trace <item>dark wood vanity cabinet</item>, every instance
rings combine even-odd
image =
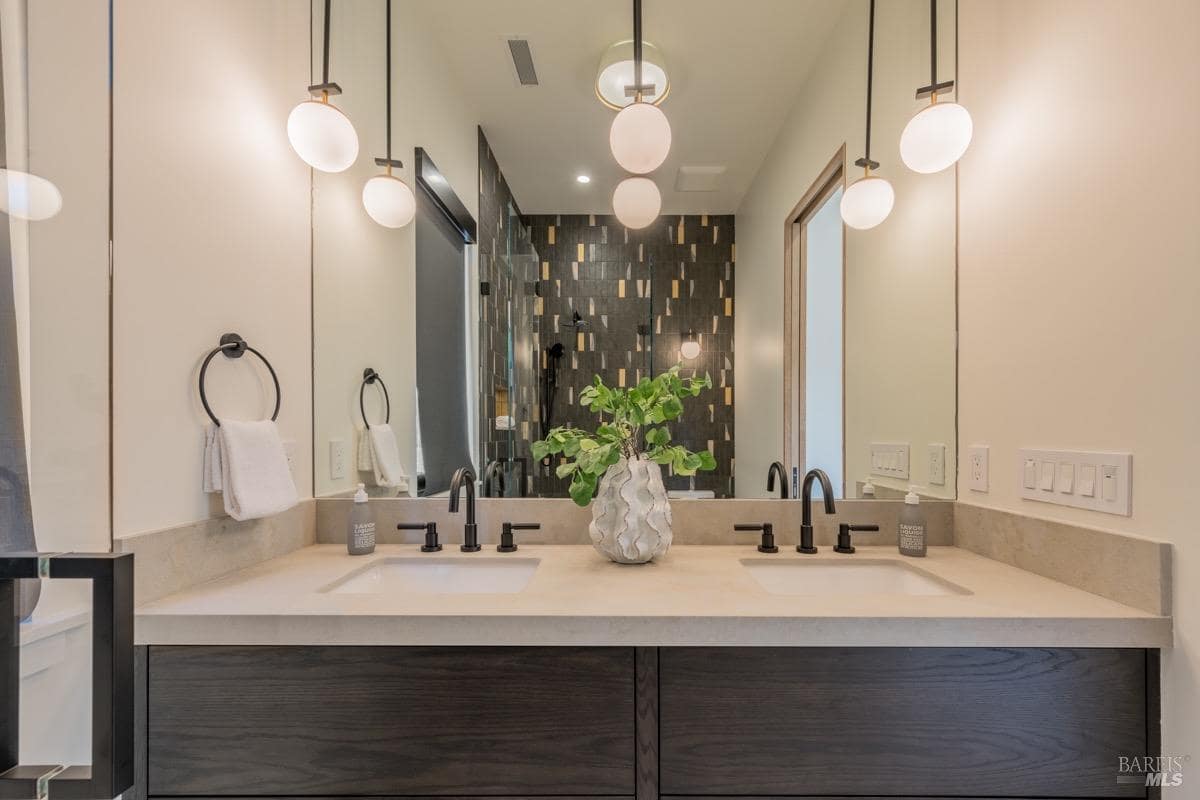
[[[1118,756],[1157,754],[1157,673],[1155,653],[1133,649],[871,648],[189,647],[151,646],[138,652],[145,688],[138,797],[522,797],[758,797],[1146,797],[1144,786],[1117,783]]]

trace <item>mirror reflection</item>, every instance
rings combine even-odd
[[[354,127],[359,152],[344,172],[313,171],[315,482],[318,495],[344,494],[361,481],[376,495],[424,496],[444,493],[456,468],[471,466],[485,495],[566,497],[571,477],[559,477],[560,455],[537,459],[534,444],[559,427],[593,430],[602,419],[584,401],[589,385],[628,390],[671,368],[712,381],[666,425],[673,444],[707,456],[696,474],[668,462],[663,476],[672,499],[792,496],[795,475],[817,466],[829,473],[836,497],[899,498],[913,484],[927,498],[953,498],[955,482],[956,195],[954,167],[926,175],[907,166],[900,147],[908,120],[931,104],[917,89],[955,77],[955,7],[939,3],[935,63],[931,63],[930,5],[922,0],[884,0],[876,4],[838,0],[771,0],[734,4],[703,0],[644,0],[638,32],[630,3],[440,0],[348,2],[313,3],[313,103],[334,107]],[[952,86],[936,99],[952,105]],[[635,67],[640,32],[642,71]]]

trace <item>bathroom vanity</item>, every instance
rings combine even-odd
[[[1145,797],[1145,787],[1117,783],[1118,755],[1157,753],[1157,653],[1170,639],[1170,621],[954,548],[938,547],[917,565],[886,548],[861,547],[855,556],[760,555],[746,547],[676,547],[661,562],[630,568],[605,562],[587,546],[523,546],[516,555],[442,553],[425,562],[441,583],[437,594],[412,582],[422,558],[414,545],[386,545],[368,559],[350,558],[333,546],[314,546],[143,606],[137,611],[140,727],[139,791],[149,797],[709,797],[758,796]],[[821,575],[833,575],[848,589],[830,592]],[[879,587],[864,591],[859,574]]]

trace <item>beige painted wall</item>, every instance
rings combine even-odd
[[[1164,754],[1200,756],[1200,612],[1194,589],[1200,582],[1200,526],[1194,508],[1194,454],[1200,443],[1195,321],[1200,302],[1200,168],[1187,157],[1200,137],[1200,66],[1194,43],[1200,28],[1200,6],[1190,0],[1165,0],[1133,6],[1117,0],[973,0],[961,4],[961,97],[975,121],[975,139],[960,165],[961,445],[990,444],[991,487],[985,495],[960,485],[960,501],[1174,542],[1176,646],[1163,660]],[[1020,500],[1016,449],[1026,447],[1133,451],[1133,517],[1126,518]]]
[[[376,368],[387,384],[392,406],[391,425],[396,432],[406,472],[416,476],[415,363],[415,240],[413,224],[398,230],[383,228],[368,218],[361,201],[362,184],[381,171],[372,159],[385,155],[385,49],[383,3],[333,4],[331,75],[345,90],[335,102],[354,122],[360,138],[360,157],[349,170],[337,174],[315,173],[313,242],[314,252],[315,398],[314,423],[317,496],[349,491],[361,479],[353,467],[356,429],[362,426],[357,397],[364,367]],[[424,16],[431,11],[411,3],[393,5],[393,156],[406,164],[400,175],[415,190],[413,150],[424,146],[472,215],[478,217],[478,169],[476,116],[453,77],[442,68]],[[341,439],[347,447],[347,471],[341,480],[330,478],[330,439]],[[377,389],[367,389],[368,411],[374,421],[383,413]],[[318,49],[314,69],[321,67]],[[415,478],[409,492],[417,491]]]
[[[896,205],[889,219],[871,231],[846,231],[845,374],[846,483],[851,488],[869,473],[869,442],[909,442],[912,464],[910,481],[875,478],[876,484],[901,488],[911,482],[929,487],[922,494],[953,497],[955,468],[954,172],[928,176],[913,174],[899,161],[898,142],[904,124],[923,103],[913,98],[914,88],[928,82],[928,4],[918,0],[895,0],[877,8],[872,154],[896,192]],[[735,329],[738,357],[735,367],[737,496],[764,497],[768,464],[783,454],[783,279],[785,218],[844,142],[849,179],[862,175],[851,163],[863,152],[867,29],[866,4],[846,9],[831,33],[789,116],[737,212],[738,246]],[[943,3],[939,32],[941,71],[948,76],[953,70],[953,6]],[[947,444],[946,486],[929,486],[925,453],[928,443]]]
[[[309,6],[307,0],[174,0],[117,0],[114,10],[114,443],[114,535],[118,537],[221,515],[220,498],[200,491],[204,416],[195,385],[200,362],[223,332],[237,331],[269,358],[279,374],[284,399],[278,422],[285,441],[294,442],[296,484],[302,497],[311,495],[310,172],[290,148],[284,126],[292,105],[305,98],[309,75]],[[258,419],[269,412],[274,397],[266,372],[249,357],[235,362],[218,357],[209,374],[210,400],[221,414]]]

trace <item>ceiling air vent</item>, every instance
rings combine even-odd
[[[509,38],[507,42],[519,82],[523,85],[538,85],[538,80],[528,40],[523,38]]]
[[[709,192],[717,190],[722,176],[726,170],[726,166],[681,166],[678,170],[675,182],[675,190],[681,192]]]

